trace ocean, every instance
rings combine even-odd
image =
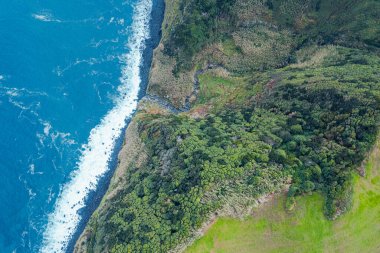
[[[0,252],[65,252],[71,250],[86,221],[97,205],[106,188],[115,166],[125,127],[136,108],[138,100],[145,92],[153,46],[157,45],[163,9],[163,0],[69,0],[63,1],[53,0],[9,1],[1,0],[0,5],[0,211]]]

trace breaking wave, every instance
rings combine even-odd
[[[142,54],[145,47],[144,43],[150,34],[149,24],[152,7],[152,0],[140,0],[134,7],[132,27],[132,33],[126,46],[128,50],[127,54],[121,56],[122,68],[122,73],[118,90],[120,95],[116,100],[114,108],[109,111],[95,128],[91,130],[87,145],[83,146],[82,153],[77,165],[77,169],[71,176],[71,180],[63,187],[60,195],[55,205],[54,210],[48,217],[48,223],[43,235],[43,243],[40,252],[44,253],[61,252],[65,251],[71,238],[76,230],[81,218],[78,211],[85,206],[85,202],[86,198],[91,191],[95,190],[99,179],[108,171],[109,167],[108,165],[112,155],[116,140],[121,135],[126,123],[126,119],[131,116],[137,106],[138,95],[141,81],[140,72],[140,68],[143,58]]]

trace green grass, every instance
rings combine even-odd
[[[227,39],[225,39],[222,43],[223,53],[227,55],[227,56],[231,56],[235,54],[240,54],[242,53],[240,48],[236,46],[236,45],[233,39],[229,38]]]
[[[199,76],[200,86],[200,91],[198,95],[197,101],[197,105],[202,104],[213,104],[215,108],[223,108],[227,104],[241,104],[247,101],[247,99],[258,92],[262,87],[258,85],[253,86],[253,87],[248,84],[247,78],[241,77],[222,76],[217,73],[210,73],[208,72]]]
[[[180,13],[179,9],[180,1],[178,0],[165,0],[165,14],[163,23],[161,27],[162,27],[162,41],[168,40],[170,33],[171,28],[176,25],[179,19]]]
[[[349,252],[380,252],[380,141],[379,141],[370,156],[366,165],[367,174],[365,178],[355,177],[354,202],[353,209],[335,221],[326,220],[322,210],[323,198],[318,194],[299,197],[297,201],[297,205],[292,213],[286,212],[284,208],[285,196],[279,197],[261,207],[251,216],[242,221],[230,218],[219,218],[206,234],[187,249],[186,253],[211,252],[217,253],[260,252]]]
[[[219,102],[224,103],[228,100],[234,98],[233,95],[241,92],[237,92],[241,87],[239,80],[234,80],[231,78],[225,77],[227,78],[217,76],[209,73],[207,73],[199,76],[200,86],[200,91],[198,99],[198,103],[201,104],[207,103],[209,101]]]

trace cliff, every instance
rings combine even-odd
[[[157,252],[180,251],[211,218],[220,215],[241,217],[249,213],[261,197],[274,193],[290,185],[286,205],[290,210],[295,204],[295,196],[316,191],[322,193],[325,199],[325,215],[332,220],[351,207],[352,175],[374,143],[377,134],[380,111],[380,88],[377,76],[380,71],[378,13],[379,3],[375,1],[290,1],[230,0],[226,1],[166,0],[165,17],[162,26],[162,40],[154,51],[147,94],[140,102],[138,111],[126,131],[125,144],[119,156],[119,164],[103,201],[92,217],[76,245],[75,252]]]
[[[146,163],[146,151],[144,145],[139,136],[137,119],[139,112],[131,120],[126,130],[125,134],[123,147],[118,156],[118,165],[112,178],[108,189],[96,211],[92,215],[87,225],[75,244],[74,252],[107,252],[110,250],[106,247],[107,236],[101,227],[96,226],[99,223],[104,223],[107,216],[107,212],[113,202],[115,197],[119,194],[121,189],[126,185],[126,170],[132,166],[140,167]],[[169,69],[172,64],[171,60],[163,55],[162,48],[162,40],[169,37],[167,28],[178,18],[179,0],[165,0],[166,7],[162,26],[162,37],[158,47],[153,52],[153,59],[151,68],[149,72],[149,80],[146,94],[139,103],[138,108],[138,112],[146,111],[149,113],[167,114],[167,104],[173,107],[170,103],[181,99],[176,95],[176,98],[170,99],[166,96],[161,96],[167,98],[169,102],[162,102],[165,100],[157,96],[157,94],[167,93],[168,94],[176,94],[169,91],[168,92],[165,79],[174,79],[170,70],[164,74],[158,69]],[[151,99],[153,95],[157,100]],[[154,92],[155,88],[158,92]],[[185,101],[183,96],[182,101]]]

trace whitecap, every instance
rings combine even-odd
[[[77,59],[73,62],[71,62],[65,67],[57,66],[51,71],[59,77],[63,76],[64,72],[65,72],[71,69],[71,68],[83,63],[90,65],[90,66],[103,62],[103,60],[102,59],[90,58],[89,59],[85,59],[81,60],[82,59]]]
[[[44,144],[44,142],[46,138],[46,136],[37,132],[36,135],[37,139],[38,137],[39,143],[41,146],[42,147],[46,146]]]
[[[36,13],[32,14],[32,17],[37,20],[44,22],[58,22],[58,23],[62,22],[61,20],[54,18],[54,17],[50,12],[45,10],[46,11],[44,11],[40,13]]]
[[[103,44],[110,43],[117,43],[119,42],[119,38],[117,37],[118,38],[109,39],[95,40],[94,38],[92,39],[91,40],[89,45],[94,48],[97,48],[103,45]]]
[[[123,19],[119,19],[117,22],[118,24],[124,26],[125,20]]]
[[[29,167],[28,173],[30,173],[32,175],[36,174],[35,173],[35,165],[34,164],[30,164]]]
[[[117,19],[115,17],[111,17],[109,21],[108,20],[108,24],[112,24],[114,23],[119,25],[124,26],[125,20],[123,18]]]
[[[49,187],[48,189],[49,195],[48,193],[48,198],[47,203],[49,203],[53,200],[55,195],[53,191],[53,187]]]
[[[49,136],[50,131],[52,127],[50,123],[48,122],[43,122],[44,127],[43,131],[45,135],[45,136]]]
[[[20,110],[18,117],[20,120],[23,119],[29,120],[31,124],[36,124],[35,118],[38,118],[38,111],[42,105],[36,100],[27,103],[24,99],[26,97],[35,97],[48,96],[45,92],[36,91],[32,91],[24,88],[15,88],[0,86],[0,96],[4,96],[8,97],[8,102],[16,108]]]
[[[121,84],[118,89],[120,95],[116,102],[114,108],[107,113],[98,126],[91,130],[88,143],[82,147],[82,153],[79,161],[77,170],[72,173],[70,182],[64,185],[55,205],[54,211],[48,217],[48,223],[43,235],[43,244],[40,252],[44,253],[61,252],[65,251],[72,236],[75,232],[81,218],[78,211],[85,206],[85,199],[89,192],[95,190],[98,180],[104,173],[108,171],[108,164],[112,154],[117,137],[121,135],[126,123],[126,119],[131,116],[137,106],[137,101],[141,79],[140,74],[140,67],[142,63],[142,52],[145,47],[144,42],[149,36],[149,26],[150,14],[152,10],[152,0],[140,0],[134,7],[134,12],[132,26],[132,32],[127,47],[129,52],[120,58],[123,64],[122,73],[120,80]]]
[[[10,97],[19,97],[23,96],[27,97],[40,96],[48,96],[46,92],[36,91],[29,90],[25,88],[18,88],[8,87],[2,86],[4,87],[0,87],[0,91],[3,91],[3,93]]]
[[[40,175],[44,174],[43,172],[39,171],[36,172],[35,170],[35,166],[34,164],[30,164],[29,166],[28,173],[31,175]]]
[[[56,148],[57,152],[61,153],[61,151],[60,147],[64,146],[68,146],[78,144],[75,140],[71,138],[71,134],[69,133],[62,132],[55,130],[50,122],[40,119],[39,120],[40,123],[43,127],[42,133],[38,132],[35,134],[39,141],[39,143],[42,147],[47,146],[51,148]]]

